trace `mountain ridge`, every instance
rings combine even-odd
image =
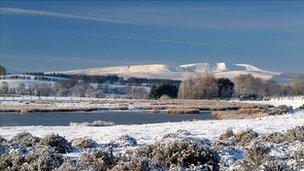
[[[206,63],[200,63],[186,64],[177,66],[173,65],[159,64],[133,65],[129,65],[106,67],[99,67],[86,69],[72,70],[65,71],[47,72],[48,73],[80,74],[95,75],[116,75],[121,76],[127,78],[131,77],[148,78],[171,79],[181,80],[185,77],[197,74],[204,73],[211,73],[215,75],[215,77],[222,77],[233,78],[239,75],[244,74],[251,74],[255,77],[258,77],[264,79],[269,79],[276,75],[280,75],[281,72],[270,71],[264,70],[252,65],[248,64],[228,64],[223,62],[219,62],[214,64]]]

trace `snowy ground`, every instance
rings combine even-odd
[[[292,106],[294,108],[298,108],[303,105],[304,105],[304,96],[293,96],[289,97],[281,97],[271,98],[270,100],[264,101],[266,100],[262,101],[243,101],[241,102],[252,103],[257,103],[268,104],[276,106],[283,105]]]
[[[159,139],[164,135],[168,133],[173,133],[180,129],[185,129],[191,133],[190,137],[214,139],[218,137],[222,133],[229,128],[232,128],[234,131],[239,132],[248,128],[251,128],[259,133],[276,132],[289,129],[304,124],[304,111],[300,111],[293,114],[274,116],[252,119],[228,120],[191,121],[171,123],[150,124],[136,125],[122,125],[103,127],[72,126],[24,126],[0,127],[0,135],[6,138],[10,138],[18,133],[25,131],[37,136],[42,137],[51,133],[56,133],[66,137],[69,140],[81,137],[89,137],[101,144],[109,142],[123,135],[127,134],[137,139],[140,145],[141,144],[151,143]]]
[[[132,148],[136,149],[147,144],[153,144],[164,141],[162,138],[170,133],[187,132],[181,136],[188,138],[193,137],[202,139],[203,138],[207,138],[213,142],[217,142],[220,135],[230,128],[236,133],[247,130],[249,128],[251,128],[259,134],[264,134],[276,132],[282,132],[304,125],[304,110],[297,110],[295,113],[251,119],[225,120],[188,121],[153,124],[131,125],[122,125],[99,127],[93,127],[81,125],[65,126],[20,126],[0,127],[0,135],[7,139],[10,139],[17,134],[23,132],[28,132],[35,136],[43,138],[47,135],[54,133],[65,137],[69,142],[76,138],[82,138],[86,137],[96,141],[98,144],[98,148],[105,150],[107,145],[112,141],[117,142],[118,138],[126,134],[135,138],[139,146],[123,147],[114,148],[114,152],[124,154],[128,149]],[[304,160],[300,158],[298,161],[292,157],[304,148],[301,133],[299,133],[299,141],[297,140],[287,144],[262,143],[260,147],[271,147],[271,150],[268,155],[267,159],[275,159],[275,161],[281,161],[285,162],[295,170],[300,170],[304,168],[302,164]],[[228,145],[217,149],[221,157],[221,164],[222,170],[238,170],[239,162],[246,160],[246,157],[249,153],[246,148],[234,145],[230,146]],[[303,99],[299,97],[299,98],[264,101],[258,102],[276,105],[286,104],[294,107],[298,107],[303,104]],[[86,152],[93,153],[93,149],[86,149],[76,148],[76,149],[63,155],[68,158],[81,158],[82,154]],[[165,146],[171,140],[170,138],[165,141]],[[291,164],[296,163],[294,168]],[[178,139],[174,139],[174,141],[179,141]],[[250,145],[249,148],[254,147]]]

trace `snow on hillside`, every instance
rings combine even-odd
[[[4,82],[8,83],[9,88],[14,88],[18,87],[20,83],[24,83],[26,87],[29,87],[34,85],[47,83],[49,84],[53,84],[57,81],[64,80],[66,80],[66,78],[57,77],[47,76],[38,76],[22,74],[14,74],[10,75],[0,76],[0,85],[3,81]]]
[[[18,84],[24,83],[26,87],[29,87],[34,85],[46,83],[52,84],[55,82],[50,81],[34,80],[28,80],[18,79],[14,80],[6,79],[2,79],[4,80],[0,80],[0,85],[3,82],[7,82],[10,89],[11,88],[16,88],[20,85]]]
[[[75,70],[63,71],[59,71],[54,73],[76,74],[101,75],[106,75],[113,74],[128,78],[129,77],[151,78],[168,79],[182,79],[186,75],[194,75],[198,73],[213,73],[217,77],[224,77],[233,78],[241,74],[251,74],[256,77],[259,77],[265,79],[269,79],[276,75],[281,75],[277,72],[263,70],[251,65],[247,64],[240,64],[228,65],[225,63],[217,63],[213,65],[206,63],[196,63],[192,64],[189,64],[177,66],[160,64],[142,65],[125,66],[105,67],[86,69]],[[47,72],[49,73],[53,73],[55,72]]]

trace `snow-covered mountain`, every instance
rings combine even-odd
[[[106,75],[113,74],[121,76],[126,78],[130,77],[149,78],[172,79],[176,79],[180,80],[186,77],[194,75],[201,73],[213,73],[217,77],[224,77],[233,78],[239,75],[244,74],[251,74],[255,77],[257,77],[265,79],[269,79],[276,75],[280,75],[282,73],[278,72],[268,71],[260,69],[252,65],[246,64],[234,64],[228,65],[225,63],[217,63],[212,65],[207,63],[195,63],[193,64],[189,64],[177,66],[171,65],[160,64],[142,65],[115,66],[116,67],[103,67],[87,69],[72,70],[66,71],[59,71],[54,73],[77,74],[98,75]],[[55,72],[48,72],[53,73]]]

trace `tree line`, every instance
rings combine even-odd
[[[27,86],[23,83],[21,83],[16,87],[12,87],[10,88],[7,82],[3,81],[0,86],[0,94],[5,95],[24,95],[47,96],[67,96],[90,97],[104,97],[108,94],[124,95],[129,98],[143,98],[158,99],[165,95],[171,98],[192,99],[228,99],[234,97],[244,97],[252,95],[260,95],[266,97],[281,96],[304,95],[304,77],[296,77],[291,84],[279,84],[273,80],[265,80],[258,78],[256,78],[249,74],[245,75],[241,75],[231,80],[227,78],[216,78],[211,74],[200,74],[195,77],[183,80],[182,82],[178,81],[172,81],[164,80],[160,81],[156,79],[151,81],[152,85],[150,86],[133,86],[132,84],[137,85],[141,85],[145,84],[141,78],[139,82],[133,81],[122,86],[113,86],[108,82],[100,84],[94,84],[81,80],[70,79],[49,83],[34,84]],[[148,92],[147,87],[152,89]]]
[[[10,87],[8,83],[4,81],[0,83],[0,95],[18,95],[23,96],[21,95],[44,96],[51,96],[74,97],[88,97],[101,98],[105,97],[109,94],[113,96],[123,96],[127,98],[134,98],[138,99],[147,97],[148,91],[145,87],[133,87],[128,85],[126,86],[114,86],[110,84],[106,83],[102,84],[95,84],[95,85],[81,81],[71,80],[63,80],[58,82],[50,83],[41,83],[26,85],[24,83],[20,83],[17,87]]]
[[[304,77],[296,77],[291,84],[279,84],[275,81],[270,79],[268,80],[264,80],[260,78],[256,78],[249,74],[244,75],[240,75],[232,80],[225,78],[216,78],[211,74],[201,74],[192,78],[186,79],[181,82],[179,86],[166,83],[156,87],[152,87],[149,97],[153,99],[157,99],[164,95],[166,95],[172,98],[191,99],[226,99],[234,97],[242,98],[241,97],[259,96],[266,97],[281,96],[304,95]]]
[[[116,75],[89,75],[73,74],[53,73],[33,72],[27,72],[23,74],[30,75],[32,75],[42,77],[56,77],[68,79],[77,81],[81,81],[87,83],[96,83],[100,84],[107,83],[113,84],[114,83],[124,85],[131,85],[135,86],[148,85],[146,86],[159,85],[166,83],[178,84],[182,81],[177,80],[161,79],[142,78],[132,77],[126,78],[120,77]]]

